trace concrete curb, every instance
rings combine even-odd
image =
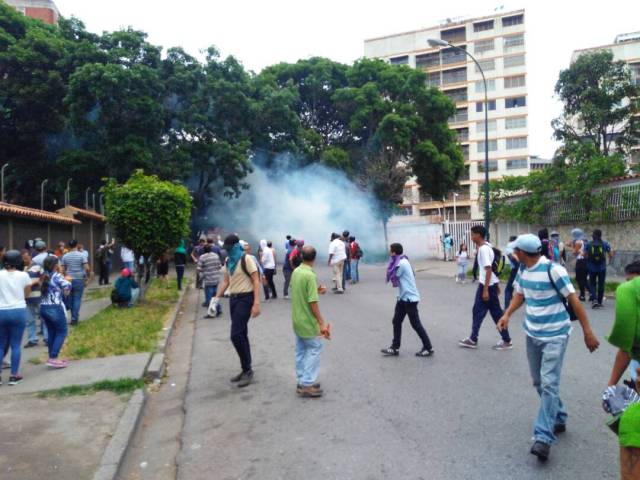
[[[140,419],[146,399],[146,395],[143,389],[138,389],[133,393],[121,418],[114,434],[110,440],[104,453],[99,467],[93,477],[93,480],[115,480],[122,460]]]

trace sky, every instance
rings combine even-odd
[[[484,0],[431,1],[399,0],[390,1],[308,0],[178,0],[54,0],[63,16],[78,16],[86,25],[88,30],[98,33],[130,26],[148,33],[150,42],[165,47],[181,46],[193,55],[214,44],[224,56],[235,55],[248,69],[258,72],[266,66],[280,62],[292,62],[312,56],[323,56],[348,64],[363,56],[365,39],[429,27],[448,17],[491,15],[495,9],[503,7],[505,11],[525,8],[527,70],[528,74],[530,153],[549,159],[555,150],[550,122],[561,113],[561,105],[552,95],[560,70],[569,66],[572,50],[613,43],[616,34],[640,31],[640,1],[610,0],[606,1],[582,0],[497,2]]]

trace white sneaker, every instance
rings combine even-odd
[[[509,350],[513,348],[513,346],[512,342],[508,342],[508,343],[501,340],[497,344],[492,347],[492,349],[498,351]]]

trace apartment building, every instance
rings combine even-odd
[[[576,50],[572,53],[571,64],[582,54],[605,50],[610,50],[613,54],[614,60],[623,61],[629,66],[634,83],[640,86],[640,32],[634,32],[632,33],[620,34],[616,36],[612,44],[595,47]],[[640,164],[640,145],[632,149],[628,161],[630,166]],[[579,121],[576,126],[580,128]],[[615,137],[616,133],[611,133]]]
[[[456,103],[456,113],[449,120],[450,127],[457,132],[465,160],[465,170],[459,191],[441,199],[424,194],[413,179],[406,184],[402,208],[405,214],[427,216],[433,221],[453,220],[455,207],[457,220],[483,218],[483,209],[478,195],[484,184],[485,129],[484,124],[484,89],[481,75],[477,67],[465,53],[453,48],[432,48],[427,41],[431,38],[441,39],[468,51],[479,61],[487,80],[488,99],[489,167],[490,179],[496,179],[506,175],[526,175],[530,171],[528,137],[527,77],[525,57],[525,10],[501,12],[489,16],[466,19],[448,19],[439,25],[414,31],[365,40],[364,57],[385,59],[393,64],[403,64],[426,71],[429,85],[440,89]]]
[[[60,15],[55,3],[51,0],[4,0],[8,5],[12,6],[21,13],[29,17],[41,20],[46,23],[51,24],[57,24]]]

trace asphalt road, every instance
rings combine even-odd
[[[587,353],[579,326],[574,330],[565,362],[561,391],[570,416],[567,431],[556,445],[547,464],[540,464],[529,452],[533,423],[539,402],[529,377],[519,313],[512,321],[513,351],[497,352],[490,348],[499,338],[490,317],[484,321],[478,351],[460,349],[456,342],[469,334],[474,285],[456,285],[452,278],[417,273],[421,295],[420,314],[437,352],[433,358],[416,358],[413,354],[421,346],[407,319],[400,357],[381,357],[378,349],[390,345],[394,290],[383,283],[383,267],[363,267],[361,284],[348,288],[345,296],[328,294],[321,298],[320,308],[333,326],[333,339],[325,344],[320,378],[326,395],[320,399],[300,399],[295,395],[294,346],[288,301],[280,299],[263,305],[263,314],[250,323],[256,381],[246,389],[236,389],[228,379],[239,371],[239,363],[229,339],[229,317],[196,320],[192,365],[185,403],[186,418],[182,434],[182,448],[177,460],[178,479],[309,479],[521,479],[595,479],[618,478],[617,439],[605,426],[599,398],[607,380],[615,352],[603,339],[612,322],[613,305],[610,301],[602,311],[588,312],[603,346],[596,354]],[[321,266],[319,276],[329,285],[329,270]],[[279,289],[284,278],[276,276]]]

